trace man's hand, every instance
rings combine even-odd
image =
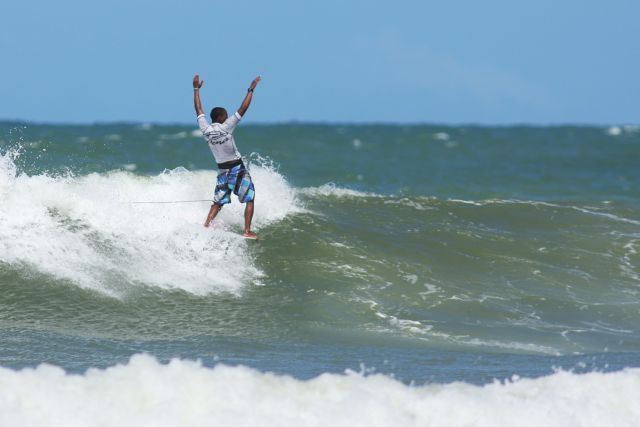
[[[252,82],[249,88],[250,90],[254,90],[258,84],[261,80],[261,76],[257,76]]]
[[[200,81],[199,76],[200,75],[196,74],[193,79],[193,87],[194,89],[198,89],[202,87],[204,83],[204,80]]]

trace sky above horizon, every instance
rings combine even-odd
[[[289,121],[512,124],[517,123],[544,124],[640,124],[640,44],[637,39],[640,4],[637,0],[585,1],[525,1],[502,0],[437,2],[398,0],[394,2],[328,0],[321,2],[281,1],[218,2],[199,0],[113,0],[100,2],[75,0],[17,2],[8,0],[0,4],[0,49],[3,59],[0,86],[0,120],[81,123],[120,121],[182,123],[194,120],[191,80],[196,71],[205,82],[202,94],[205,110],[221,105],[232,111],[238,107],[251,80],[259,73],[263,78],[246,118],[256,123]]]

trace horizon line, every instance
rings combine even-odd
[[[369,121],[347,121],[297,120],[293,119],[285,121],[261,121],[245,123],[243,127],[252,126],[276,126],[299,125],[322,126],[410,126],[451,127],[575,127],[592,127],[596,128],[640,126],[640,123],[622,122],[615,123],[595,122],[523,122],[484,123],[476,122],[431,122],[425,121],[417,122]],[[144,126],[190,126],[197,127],[196,123],[178,121],[172,122],[133,120],[83,121],[42,121],[18,119],[6,119],[0,118],[0,125],[10,124],[23,125],[48,126],[98,126],[121,125]]]

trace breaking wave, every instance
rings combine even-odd
[[[406,385],[390,377],[378,374],[370,375],[348,371],[343,374],[324,374],[307,381],[258,371],[247,367],[218,365],[211,369],[197,362],[175,359],[165,365],[146,355],[136,355],[126,364],[104,369],[89,369],[84,375],[70,375],[60,368],[49,365],[15,371],[0,367],[0,425],[59,425],[78,426],[98,424],[108,426],[236,425],[365,426],[377,425],[414,426],[446,425],[451,426],[571,426],[604,425],[631,426],[640,424],[640,406],[636,404],[640,389],[640,369],[628,368],[620,372],[579,374],[563,371],[535,379],[522,379],[515,377],[508,381],[478,386],[458,382],[441,385]]]

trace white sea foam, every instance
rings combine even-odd
[[[120,141],[122,140],[122,136],[118,134],[109,134],[105,136],[105,140],[110,141]]]
[[[140,130],[147,131],[152,129],[153,128],[153,124],[149,123],[143,123],[139,125],[138,124],[137,129]]]
[[[187,138],[189,135],[189,133],[185,131],[181,131],[174,134],[161,134],[159,138],[162,140],[178,140]]]
[[[206,199],[211,197],[215,178],[214,171],[190,172],[182,168],[165,172],[157,176],[145,177],[126,172],[59,177],[18,175],[11,153],[0,157],[0,262],[28,267],[81,286],[118,296],[137,284],[167,288],[177,288],[198,294],[221,291],[238,292],[243,286],[256,280],[261,274],[252,261],[249,244],[239,235],[243,221],[243,206],[233,198],[233,203],[223,209],[211,229],[203,229],[202,224],[211,204],[204,202],[169,204],[132,204],[133,201],[168,201]],[[253,165],[251,171],[258,193],[254,222],[257,230],[296,211],[295,195],[282,176],[268,168]]]
[[[128,363],[103,370],[91,369],[83,375],[67,375],[62,369],[48,365],[17,371],[0,368],[0,425],[13,426],[188,426],[211,425],[240,426],[501,426],[637,426],[640,422],[640,369],[627,369],[618,372],[578,374],[562,371],[536,379],[522,379],[515,377],[510,381],[477,386],[459,382],[442,385],[409,386],[381,374],[367,375],[348,371],[344,374],[324,374],[307,381],[257,371],[249,368],[218,365],[214,368],[203,367],[200,363],[175,359],[165,366],[147,355],[136,355]]]
[[[0,192],[4,188],[9,186],[15,179],[17,171],[17,169],[14,162],[19,154],[17,151],[12,151],[2,154],[0,152]]]
[[[413,208],[420,211],[432,210],[435,209],[427,204],[432,200],[423,197],[419,198],[411,198],[403,197],[387,200],[385,200],[384,204],[393,205],[399,205]],[[418,200],[419,200],[425,203],[420,203]]]
[[[622,217],[609,213],[596,211],[595,208],[587,208],[570,205],[562,205],[548,202],[512,199],[489,199],[476,201],[451,198],[447,201],[462,204],[468,204],[478,206],[521,204],[533,206],[541,206],[562,209],[573,210],[590,215],[603,217],[618,222],[622,222],[636,225],[640,225],[640,221],[635,220]]]
[[[622,129],[620,127],[616,126],[612,126],[607,129],[607,134],[611,136],[618,136],[622,133]]]
[[[448,134],[445,132],[439,132],[434,134],[433,135],[434,139],[444,141],[448,141],[450,138],[449,134]]]
[[[375,193],[365,192],[339,187],[332,183],[328,183],[318,187],[309,187],[298,190],[299,193],[303,195],[315,197],[333,197],[346,198],[369,197],[383,197]]]

